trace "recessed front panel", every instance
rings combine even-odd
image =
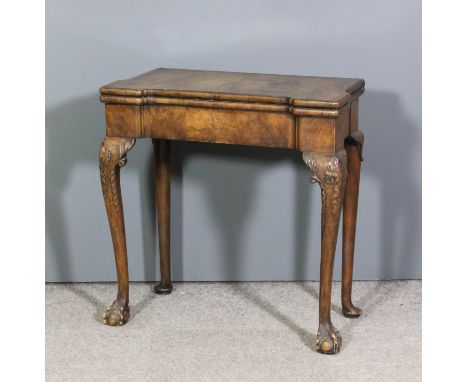
[[[288,113],[251,111],[240,110],[209,109],[192,107],[178,106],[150,105],[142,107],[142,116],[143,136],[147,137],[177,140],[197,141],[217,143],[286,148],[294,148],[295,136],[294,116]]]

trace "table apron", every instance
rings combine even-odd
[[[134,138],[150,138],[257,146],[296,149],[302,151],[310,151],[327,152],[336,151],[343,147],[344,139],[350,134],[350,107],[344,107],[336,118],[318,117],[299,117],[287,112],[278,112],[247,110],[216,109],[170,105],[138,105],[106,104],[106,136]]]

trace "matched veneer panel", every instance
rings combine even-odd
[[[294,116],[288,113],[265,112],[241,110],[210,109],[180,106],[152,105],[142,107],[143,136],[145,137],[217,143],[236,144],[258,146],[288,148],[294,148],[295,139]]]

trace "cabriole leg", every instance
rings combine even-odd
[[[317,351],[326,354],[335,354],[339,352],[342,341],[340,334],[331,321],[331,294],[334,260],[345,182],[346,184],[347,162],[346,150],[342,149],[335,153],[303,152],[303,160],[312,172],[311,181],[319,184],[321,188],[322,204],[321,254],[320,273],[319,312],[319,325],[316,342]]]
[[[113,303],[106,311],[103,316],[104,323],[112,326],[123,325],[129,320],[129,288],[127,255],[125,231],[123,210],[120,185],[120,168],[125,166],[127,153],[133,146],[136,140],[116,137],[105,137],[101,144],[99,155],[100,173],[102,189],[113,243],[117,274],[118,284],[117,298]]]
[[[345,146],[348,158],[348,176],[345,191],[343,205],[343,243],[342,247],[343,251],[342,256],[342,288],[341,292],[342,310],[344,316],[352,318],[358,317],[363,313],[361,309],[353,305],[351,296],[352,292],[353,266],[355,243],[356,224],[358,204],[361,162],[362,160],[362,150],[364,139],[363,133],[357,130],[345,140]]]

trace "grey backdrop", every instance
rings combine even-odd
[[[355,275],[357,279],[421,278],[421,5],[419,0],[366,1],[200,1],[46,0],[46,281],[115,281],[114,257],[100,188],[97,153],[105,128],[103,107],[98,98],[99,86],[117,79],[128,78],[157,67],[190,68],[286,74],[361,77],[366,80],[366,93],[361,97],[360,122],[366,137],[360,199]],[[298,153],[290,151],[178,142],[173,147],[172,220],[173,279],[178,280],[273,280],[318,279],[320,247],[320,193],[317,186],[308,183],[309,174]],[[154,280],[158,278],[153,192],[152,146],[149,140],[140,140],[128,155],[129,163],[121,173],[131,280]],[[341,264],[339,242],[334,275],[339,277]]]

